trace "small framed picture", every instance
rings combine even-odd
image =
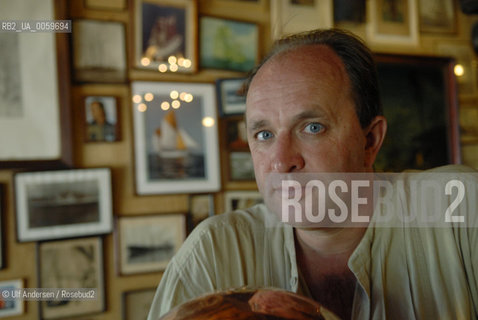
[[[142,319],[146,320],[157,288],[149,288],[147,289],[136,290],[128,291],[123,293],[123,320],[135,320]]]
[[[245,120],[242,116],[238,118],[230,118],[226,120],[226,126],[227,148],[228,150],[239,151],[249,151],[248,143],[247,138],[247,134]]]
[[[254,23],[205,16],[200,18],[200,67],[207,68],[229,70],[244,72],[250,71],[257,63],[259,59],[259,34],[258,25]]]
[[[196,0],[135,0],[135,65],[140,68],[155,70],[161,72],[170,72],[191,73],[197,71],[197,4]]]
[[[229,191],[225,193],[225,206],[226,212],[248,208],[259,203],[262,203],[263,201],[262,195],[257,191]]]
[[[73,72],[74,80],[78,82],[103,83],[121,83],[126,81],[126,68],[125,29],[123,24],[119,22],[113,22],[81,19],[73,21]]]
[[[161,215],[121,217],[117,220],[119,259],[119,270],[122,275],[141,273],[163,271],[166,267],[170,260],[179,249],[186,237],[186,219],[184,214],[165,214]]]
[[[134,103],[133,118],[135,146],[136,189],[138,194],[189,193],[201,193],[219,190],[220,184],[216,107],[214,88],[212,84],[154,82],[133,82],[132,87]]]
[[[232,78],[228,79],[224,78],[225,79],[218,79],[216,82],[217,97],[220,115],[223,116],[237,115],[241,115],[245,113],[246,107],[246,97],[245,86],[246,78]]]
[[[255,181],[255,177],[253,163],[251,153],[246,151],[247,152],[229,152],[229,175],[230,181]]]
[[[188,217],[188,233],[192,231],[198,224],[210,216],[214,216],[215,212],[214,197],[212,194],[201,194],[199,195],[194,195],[190,196],[190,211]]]
[[[118,141],[120,137],[119,126],[118,100],[116,97],[108,96],[89,96],[85,98],[85,108],[86,142],[109,142]]]
[[[85,238],[46,242],[39,243],[38,248],[39,280],[41,288],[48,288],[95,289],[95,299],[63,300],[57,300],[41,301],[41,318],[45,319],[68,318],[80,315],[98,313],[103,311],[105,306],[104,301],[104,290],[103,257],[102,239],[99,237],[92,237],[90,238]]]
[[[6,298],[3,291],[12,292],[17,291],[15,290],[23,289],[23,280],[19,279],[15,280],[0,281],[0,318],[22,315],[24,312],[24,301],[21,299]]]
[[[82,169],[17,173],[14,177],[17,217],[17,237],[20,242],[58,239],[108,233],[112,231],[112,208],[111,177],[110,168],[98,168],[96,169]]]
[[[270,2],[271,22],[271,32],[274,39],[276,39],[289,34],[320,28],[328,28],[333,26],[333,7],[332,0],[276,0]]]

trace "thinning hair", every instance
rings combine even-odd
[[[351,89],[351,94],[355,104],[356,113],[360,122],[362,128],[368,126],[375,116],[383,114],[378,87],[377,75],[375,62],[372,54],[370,50],[361,39],[352,33],[345,30],[333,28],[335,29],[321,29],[309,31],[291,35],[278,40],[274,44],[268,55],[251,71],[246,82],[246,93],[254,77],[262,66],[268,61],[277,55],[281,53],[294,50],[304,46],[317,45],[324,45],[329,47],[336,53],[343,63],[350,81]]]

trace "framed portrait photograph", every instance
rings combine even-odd
[[[258,24],[208,16],[204,16],[200,18],[200,67],[206,68],[248,72],[256,65],[259,59],[259,33]]]
[[[418,27],[418,23],[417,0],[369,0],[370,23],[367,26],[367,37],[371,42],[387,44],[417,45],[419,40]]]
[[[220,187],[220,180],[218,146],[216,107],[214,85],[198,83],[138,82],[132,82],[133,100],[133,115],[135,154],[136,190],[139,195],[151,194],[180,193],[200,193],[217,191]]]
[[[17,239],[21,242],[56,239],[108,233],[112,231],[112,205],[111,174],[109,168],[98,168],[94,169],[77,169],[52,171],[22,172],[14,174],[17,228]]]
[[[24,287],[22,278],[13,280],[0,281],[0,318],[4,318],[21,315],[24,313],[24,301],[21,299],[5,299],[3,293],[5,291],[11,292],[20,289]]]
[[[228,116],[237,115],[241,115],[245,113],[246,107],[246,97],[245,86],[246,78],[224,78],[216,80],[217,99],[220,116],[224,117]]]
[[[127,291],[123,293],[123,320],[146,320],[154,297],[156,291],[156,287],[144,289]]]
[[[197,71],[197,14],[197,0],[134,0],[135,42],[135,65],[140,68],[155,70],[161,72],[171,72],[192,73]]]
[[[125,34],[125,28],[123,23],[106,21],[83,19],[73,20],[73,39],[72,43],[73,47],[73,74],[75,82],[104,83],[122,83],[126,81],[127,66],[126,59]]]
[[[421,32],[434,33],[455,33],[457,24],[456,19],[456,5],[454,0],[418,0],[419,24],[419,29]]]
[[[215,212],[214,196],[211,194],[201,194],[199,195],[193,195],[189,197],[190,205],[189,203],[190,210],[188,216],[188,234],[201,222],[210,216],[214,216]]]
[[[271,22],[271,33],[274,40],[289,34],[320,28],[329,28],[333,26],[333,5],[332,0],[276,0],[270,2]]]
[[[87,142],[111,142],[118,141],[120,137],[119,125],[118,98],[111,96],[89,96],[85,98],[85,138]]]
[[[39,33],[35,34],[20,32],[2,32],[0,36],[0,75],[0,124],[0,167],[5,168],[58,168],[73,165],[72,146],[72,129],[70,117],[69,78],[69,65],[68,56],[68,33]],[[65,1],[43,0],[33,1],[25,6],[23,1],[11,0],[3,0],[0,20],[11,21],[13,17],[20,17],[24,20],[41,20],[66,19],[66,5]]]
[[[122,217],[117,219],[117,231],[119,258],[119,268],[120,274],[124,275],[151,272],[164,271],[170,260],[179,249],[186,237],[186,218],[185,214],[162,214],[160,215]]]
[[[225,208],[226,212],[228,212],[236,210],[245,209],[257,204],[264,202],[262,196],[258,191],[227,191],[224,196],[225,204]]]
[[[39,288],[46,288],[96,289],[96,295],[94,299],[63,300],[49,300],[40,302],[40,309],[41,319],[70,318],[74,316],[97,313],[101,312],[105,309],[103,262],[103,256],[102,239],[99,237],[91,237],[58,241],[42,242],[38,244],[38,254]]]

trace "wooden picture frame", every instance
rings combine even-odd
[[[417,0],[370,0],[368,3],[368,8],[370,22],[367,26],[367,37],[370,42],[379,44],[418,45],[419,40],[418,23]]]
[[[377,54],[376,58],[380,92],[384,112],[388,125],[387,134],[374,165],[376,171],[399,172],[410,169],[422,170],[448,164],[456,164],[461,162],[457,98],[457,90],[453,72],[453,60],[448,58]]]
[[[220,186],[219,158],[216,107],[214,85],[210,84],[187,83],[149,82],[138,82],[132,82],[133,102],[133,123],[134,127],[136,190],[138,194],[195,193],[213,192],[219,190]]]
[[[95,299],[40,301],[40,311],[41,319],[46,319],[69,318],[76,316],[103,312],[105,308],[105,300],[103,250],[103,243],[100,237],[72,239],[59,241],[42,242],[38,244],[38,254],[39,288],[67,288],[96,289]]]
[[[333,5],[332,0],[322,0],[318,1],[308,0],[301,4],[290,0],[276,0],[270,2],[271,22],[271,32],[273,39],[277,39],[289,34],[320,28],[329,28],[333,26]]]
[[[259,60],[259,26],[255,23],[209,16],[202,16],[200,19],[200,67],[205,68],[227,70],[243,72],[247,72],[254,68]]]
[[[120,98],[113,96],[88,96],[84,98],[85,116],[85,140],[88,142],[114,142],[120,140],[120,125],[119,127],[120,119],[119,106],[118,106]]]
[[[157,288],[153,287],[144,289],[132,290],[124,292],[122,296],[123,304],[122,302],[123,310],[123,320],[128,320],[147,319],[148,314]]]
[[[120,217],[117,219],[118,267],[120,275],[126,275],[142,273],[164,271],[170,260],[179,249],[186,237],[186,218],[185,214],[159,214],[157,215]]]
[[[137,68],[153,70],[161,72],[195,73],[198,68],[197,57],[197,38],[198,33],[197,26],[197,21],[198,9],[196,0],[134,0],[134,23],[135,27],[134,42],[134,64]]]
[[[245,113],[246,107],[245,82],[248,79],[244,78],[222,78],[216,80],[216,86],[218,106],[219,112],[221,117],[225,117],[235,115],[241,115]]]
[[[109,168],[98,168],[94,169],[77,169],[52,171],[22,172],[14,174],[17,227],[17,237],[19,242],[38,241],[110,233],[112,229],[112,206],[111,173]]]
[[[0,95],[0,141],[2,147],[0,151],[0,167],[5,168],[54,168],[69,167],[73,165],[71,115],[69,93],[70,89],[68,35],[63,33],[44,33],[38,34],[33,37],[28,33],[3,33],[1,42],[5,44],[0,51],[0,59],[7,62],[1,72],[6,74],[5,86],[7,90]],[[2,4],[1,20],[10,20],[13,15],[27,19],[66,19],[66,2],[59,0],[46,0],[36,1],[27,6],[23,6],[20,2],[13,0],[4,0]]]
[[[24,288],[23,279],[16,279],[14,280],[10,280],[0,281],[0,301],[2,302],[2,306],[0,308],[0,318],[4,318],[21,315],[24,313],[24,303],[23,299],[15,298],[12,297],[12,293]],[[4,291],[8,292],[7,295]]]
[[[456,33],[457,26],[456,15],[456,4],[454,0],[418,0],[419,24],[419,28],[421,32],[430,33],[446,33],[444,34]]]
[[[250,207],[256,204],[263,202],[263,198],[261,194],[257,191],[228,191],[224,193],[225,207],[225,211],[228,212],[236,210],[245,209]]]
[[[76,82],[85,83],[124,83],[127,78],[127,68],[125,30],[124,24],[119,22],[86,19],[73,20],[73,25],[74,35],[72,43],[73,51],[73,77]]]

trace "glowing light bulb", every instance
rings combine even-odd
[[[151,62],[151,60],[149,58],[145,57],[143,57],[140,62],[142,66],[148,66]]]
[[[144,96],[145,101],[150,102],[154,99],[154,95],[151,93],[146,93]]]
[[[178,109],[180,106],[180,101],[178,100],[173,100],[171,104],[174,109]]]
[[[170,92],[170,95],[171,99],[177,99],[179,95],[178,91],[174,90]]]
[[[145,112],[147,109],[147,105],[143,103],[142,103],[138,105],[137,108],[139,112]]]
[[[165,111],[169,109],[170,107],[170,106],[169,102],[165,101],[161,103],[161,109]]]
[[[141,95],[137,95],[139,94],[135,95],[132,97],[132,101],[135,103],[139,103],[143,100],[142,99]]]
[[[168,69],[168,68],[166,64],[161,64],[158,66],[158,70],[163,73],[167,71]]]
[[[457,64],[454,68],[454,72],[456,76],[460,77],[463,76],[465,71],[462,65],[461,64]]]
[[[211,117],[204,117],[202,120],[202,125],[205,127],[210,127],[214,126],[215,122],[213,118]]]

